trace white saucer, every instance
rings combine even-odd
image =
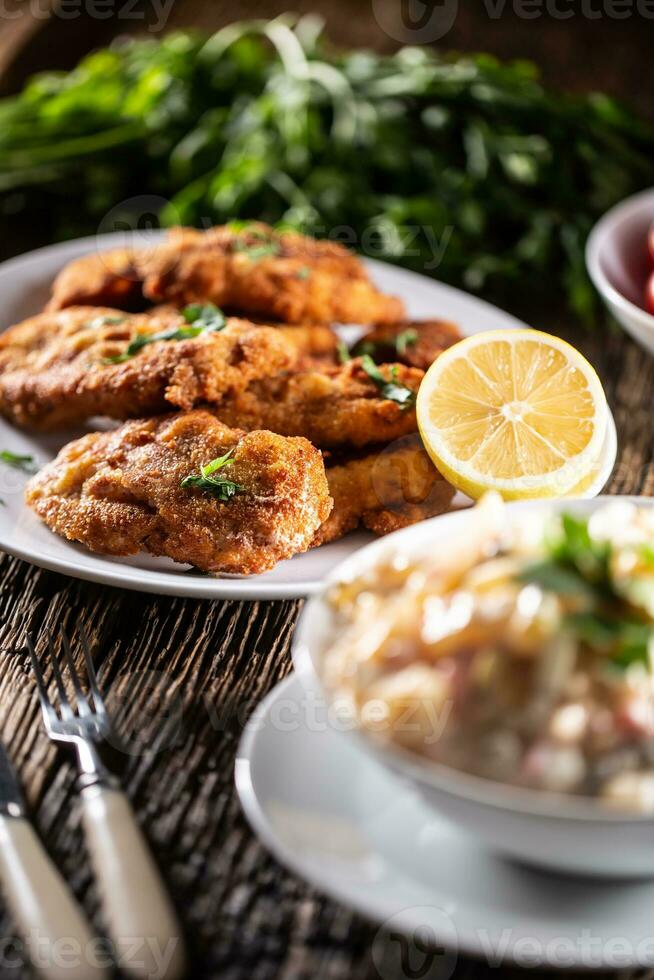
[[[392,939],[393,932],[432,941],[442,947],[438,955],[454,963],[459,952],[480,956],[493,967],[507,961],[523,967],[624,969],[654,965],[654,882],[609,883],[560,877],[528,870],[491,854],[444,820],[435,818],[413,791],[360,752],[347,736],[330,725],[325,705],[306,692],[294,675],[278,686],[261,704],[246,726],[236,760],[236,786],[247,817],[259,837],[281,862],[326,893],[385,926]]]

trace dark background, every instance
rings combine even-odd
[[[0,96],[15,93],[33,72],[72,68],[83,55],[119,36],[130,35],[156,39],[165,32],[193,28],[210,33],[235,20],[273,17],[286,11],[317,14],[325,20],[327,37],[338,47],[368,47],[391,53],[404,43],[422,44],[431,41],[431,24],[444,28],[435,44],[440,50],[489,52],[503,59],[529,59],[538,65],[548,86],[572,92],[604,91],[627,102],[644,115],[654,120],[654,0],[31,0],[0,0]],[[0,260],[50,242],[45,227],[0,219]],[[515,314],[529,317],[520,300],[511,296],[505,303]],[[166,17],[161,18],[155,4],[165,4]],[[545,325],[552,318],[549,308],[540,323]]]
[[[465,51],[489,51],[503,58],[530,58],[539,64],[549,85],[574,91],[603,90],[630,101],[645,114],[653,115],[654,4],[649,3],[650,19],[643,18],[638,0],[621,11],[613,11],[612,0],[585,0],[584,4],[567,0],[545,0],[523,10],[520,0],[459,0],[453,25],[437,43],[442,48]],[[126,12],[125,0],[115,0],[115,13],[106,19],[96,19],[83,12],[86,0],[63,0],[66,17],[56,16],[56,5],[47,0],[19,0],[13,8],[7,0],[1,10],[12,11],[12,19],[0,16],[0,92],[14,92],[28,74],[36,70],[71,67],[82,54],[122,33],[158,36],[152,29],[156,21],[150,3],[140,0]],[[402,7],[407,17],[419,20],[421,0],[353,0],[207,0],[174,0],[164,30],[193,26],[210,32],[236,19],[274,16],[286,10],[319,13],[326,21],[329,36],[340,46],[368,46],[386,52],[396,49],[398,41],[385,32],[379,21],[396,20]],[[28,11],[46,11],[50,5],[54,13],[48,17]],[[24,13],[13,19],[13,11]]]

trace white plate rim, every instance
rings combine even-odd
[[[309,861],[302,860],[301,851],[288,846],[275,832],[262,805],[252,777],[252,762],[257,749],[257,739],[263,736],[264,729],[258,725],[247,723],[237,749],[234,772],[234,779],[238,797],[250,827],[265,847],[282,865],[320,891],[376,924],[392,917],[394,925],[411,934],[419,924],[411,918],[411,909],[399,910],[374,887],[367,889],[365,897],[353,894],[345,882],[341,882],[333,876],[326,881]],[[301,679],[293,672],[276,685],[257,706],[256,717],[260,720],[269,717],[275,704],[282,699],[293,700],[296,690],[303,691]],[[475,928],[456,921],[457,953],[484,959],[488,956],[488,948]],[[561,965],[549,962],[534,964],[538,969],[592,971],[603,969],[619,969],[613,964],[604,962],[598,963],[579,959]],[[620,965],[620,969],[654,967],[653,959],[645,963],[636,959]],[[589,879],[587,884],[615,890],[623,886],[613,881],[596,883]],[[375,765],[371,759],[351,744],[350,749],[360,757],[362,765]],[[514,963],[508,946],[501,964]],[[534,875],[542,874],[545,879],[551,879],[547,872],[532,871]],[[561,877],[561,888],[565,889],[566,878]],[[435,936],[446,941],[450,936]],[[654,883],[645,883],[653,888]]]
[[[604,271],[601,260],[602,252],[606,242],[623,218],[627,218],[641,209],[644,203],[650,204],[654,203],[654,190],[650,188],[622,200],[603,215],[592,228],[585,247],[585,260],[589,275],[598,292],[624,316],[637,324],[641,329],[650,334],[654,332],[654,316],[635,304],[612,285]]]
[[[89,552],[74,558],[41,553],[28,546],[22,546],[9,539],[0,527],[0,549],[13,556],[45,569],[82,580],[145,593],[202,599],[267,600],[282,600],[303,598],[320,591],[325,577],[310,579],[304,582],[265,582],[265,575],[248,578],[193,577],[184,569],[167,573],[113,562],[109,557]],[[0,280],[8,274],[19,275],[27,270],[38,269],[41,264],[55,258],[61,259],[62,265],[72,257],[87,252],[123,244],[137,233],[112,232],[48,245],[0,263]],[[366,263],[377,280],[385,275],[399,275],[409,284],[428,285],[442,294],[444,302],[465,303],[494,317],[500,317],[508,329],[526,328],[527,324],[483,299],[410,270],[373,259],[365,259]],[[583,496],[594,496],[599,493],[610,477],[617,455],[617,438],[614,420],[609,408],[607,435],[602,456],[603,462],[595,480]],[[139,245],[155,242],[165,235],[163,231],[137,232]],[[441,314],[447,318],[447,308]]]

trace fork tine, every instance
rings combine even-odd
[[[104,720],[108,720],[106,708],[100,691],[87,637],[84,629],[80,627],[79,633],[84,654],[88,677],[89,687],[93,696],[94,703],[97,713],[102,716]]]
[[[48,729],[52,723],[57,721],[57,717],[56,712],[49,698],[41,665],[36,654],[35,648],[31,639],[28,635],[26,638],[26,644],[30,658],[32,669],[35,679],[39,696],[43,718]]]
[[[53,673],[59,695],[61,712],[63,718],[68,721],[74,720],[74,714],[63,681],[63,679],[56,652],[53,637],[49,635],[48,642]]]
[[[69,641],[63,627],[60,631],[61,642],[64,653],[65,662],[72,680],[73,686],[75,692],[79,714],[83,717],[91,716],[92,712],[81,685],[78,673],[73,658]]]

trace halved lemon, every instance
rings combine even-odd
[[[477,334],[464,339],[441,354],[428,371],[420,387],[417,400],[418,425],[427,452],[447,480],[474,499],[491,488],[500,492],[505,499],[563,496],[586,485],[597,468],[606,433],[608,410],[604,392],[594,369],[576,349],[557,337],[532,329],[508,329]]]

